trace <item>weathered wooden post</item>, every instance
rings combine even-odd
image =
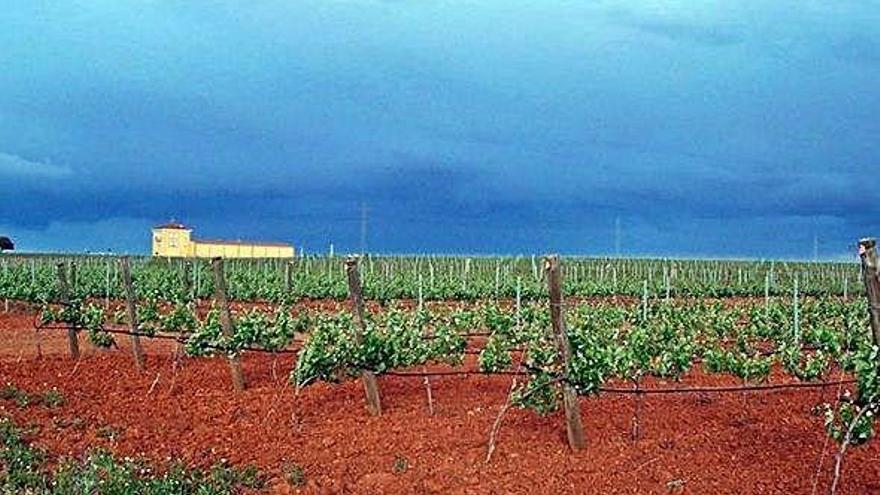
[[[801,337],[800,329],[799,288],[799,280],[796,275],[793,282],[793,319],[794,329],[793,327],[795,345],[800,345],[800,335]]]
[[[129,323],[129,329],[131,333],[131,341],[132,349],[136,366],[139,372],[143,372],[145,368],[145,360],[143,351],[138,333],[138,322],[136,306],[136,297],[133,285],[129,258],[126,256],[119,258],[120,269],[122,274],[126,297],[126,306]]]
[[[864,238],[859,241],[859,253],[861,260],[862,272],[866,290],[866,296],[868,301],[870,320],[874,344],[880,346],[880,264],[878,260],[876,248],[876,239],[872,238]]]
[[[668,266],[664,266],[664,273],[663,273],[665,289],[665,299],[667,302],[670,300],[672,287],[671,286],[671,276],[670,271]]]
[[[434,414],[433,400],[433,395],[431,383],[429,376],[427,374],[427,366],[423,366],[423,370],[426,374],[423,381],[426,389],[426,394],[428,405],[429,416]],[[417,293],[418,297],[417,312],[421,314],[425,307],[423,291],[423,276],[419,271],[417,276],[418,284],[418,289]],[[429,338],[434,334],[429,330],[425,337]]]
[[[78,279],[77,274],[77,266],[75,262],[71,261],[69,268],[69,289],[71,294],[75,299],[77,292]]]
[[[198,302],[200,297],[201,291],[201,265],[197,259],[193,261],[193,284],[194,290],[193,297],[193,301]]]
[[[70,296],[70,291],[67,280],[66,271],[66,264],[62,262],[56,265],[59,289],[60,303],[66,307],[71,304]],[[76,326],[72,324],[68,324],[68,337],[69,349],[71,357],[78,360],[80,357],[80,353],[77,330]]]
[[[517,331],[521,329],[522,325],[521,308],[522,310],[521,289],[521,277],[517,277],[516,281],[515,296],[516,325]]]
[[[567,380],[570,357],[570,347],[564,318],[561,274],[560,269],[560,263],[558,255],[550,255],[545,258],[544,266],[547,277],[550,301],[550,307],[554,341],[560,358],[561,370],[564,380],[561,385],[568,441],[571,448],[576,450],[584,448],[585,444],[584,436],[576,390]]]
[[[229,341],[234,335],[234,330],[226,292],[226,286],[223,263],[223,259],[219,257],[212,258],[212,265],[214,277],[214,282],[215,300],[219,306],[220,318],[223,336]],[[227,352],[232,380],[235,391],[243,391],[246,386],[240,363],[240,359],[237,353],[231,354]]]
[[[424,308],[423,280],[422,274],[419,272],[417,279],[418,283],[417,290],[418,304],[417,308],[420,313]]]
[[[181,285],[183,290],[184,301],[191,301],[194,299],[193,294],[193,285],[192,262],[186,258],[182,263]]]
[[[109,258],[106,260],[105,267],[105,310],[109,310],[110,297],[111,269],[111,262]]]
[[[284,284],[285,290],[285,295],[289,296],[293,288],[293,276],[295,260],[290,260],[285,265],[285,280]]]
[[[495,274],[494,295],[496,302],[499,298],[500,278],[500,260],[496,260],[495,270]]]
[[[4,296],[4,313],[8,313],[9,311],[9,301],[8,296]],[[7,262],[4,260],[2,264],[3,270],[3,275],[5,279],[8,275],[8,269]]]
[[[357,344],[361,343],[366,328],[364,302],[358,269],[359,258],[356,256],[349,256],[345,261],[345,268],[347,273],[350,296],[357,322],[357,330],[355,333],[355,337]],[[381,404],[377,381],[374,373],[363,369],[361,374],[366,396],[368,410],[373,416],[381,415]]]

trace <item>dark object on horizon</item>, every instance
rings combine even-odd
[[[0,252],[4,251],[5,250],[14,250],[14,244],[10,238],[2,236],[0,236]]]

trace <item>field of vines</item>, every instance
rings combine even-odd
[[[645,291],[652,295],[709,297],[790,295],[797,284],[800,294],[820,296],[830,295],[845,296],[865,293],[858,263],[825,263],[762,261],[715,261],[603,258],[566,258],[563,267],[565,295],[588,296],[627,295],[641,297]],[[518,290],[524,299],[547,298],[547,286],[539,257],[410,257],[366,256],[361,263],[361,276],[365,298],[382,301],[423,298],[427,300],[476,300],[514,297]],[[306,257],[293,260],[230,260],[225,268],[230,299],[246,301],[278,301],[301,298],[324,299],[344,299],[348,297],[348,288],[341,257]],[[56,264],[75,262],[76,269],[71,281],[72,292],[79,298],[120,298],[123,291],[116,257],[105,256],[27,256],[6,254],[0,258],[0,298],[40,302],[57,299]],[[214,291],[208,261],[144,258],[131,259],[138,297],[173,300],[183,297],[210,298]]]
[[[333,383],[386,375],[425,378],[447,374],[507,375],[513,377],[507,405],[547,416],[566,405],[565,393],[591,397],[605,392],[633,394],[638,401],[647,394],[741,391],[838,386],[838,398],[814,405],[823,417],[828,437],[844,447],[866,443],[874,434],[874,418],[880,406],[879,352],[872,333],[861,265],[854,263],[809,263],[565,258],[562,262],[563,323],[554,320],[546,267],[542,258],[366,257],[358,260],[357,287],[369,304],[365,313],[345,301],[352,296],[352,280],[341,258],[304,258],[291,261],[257,260],[226,260],[224,297],[217,301],[216,270],[209,261],[132,259],[133,300],[127,298],[118,260],[106,257],[4,256],[0,261],[0,299],[33,303],[40,308],[33,322],[37,331],[66,330],[81,335],[97,348],[109,348],[130,337],[172,340],[180,352],[193,357],[214,356],[232,361],[249,352],[296,356],[292,368],[285,370],[291,390],[300,391],[321,382]],[[704,374],[736,377],[738,386],[698,388],[674,385],[695,369]],[[304,300],[329,300],[335,303],[325,307],[297,304]],[[225,296],[238,303],[224,323]],[[134,310],[135,320],[122,302],[127,299]],[[564,346],[552,329],[562,328]],[[638,436],[639,418],[633,420],[633,435]],[[486,460],[494,448],[494,430]]]

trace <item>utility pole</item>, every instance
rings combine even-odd
[[[621,225],[620,218],[618,215],[615,219],[614,239],[615,247],[615,256],[620,258],[621,238]]]
[[[814,262],[818,262],[818,235],[814,233],[813,246],[813,260]]]
[[[360,243],[360,251],[362,256],[366,254],[366,249],[367,247],[366,243],[367,235],[367,210],[365,202],[361,201],[361,220]]]

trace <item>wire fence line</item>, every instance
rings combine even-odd
[[[624,395],[656,395],[722,393],[753,392],[766,392],[786,390],[807,390],[832,386],[856,384],[856,379],[841,379],[836,380],[800,382],[753,384],[722,386],[703,386],[630,388],[607,386],[599,386],[597,392]],[[377,374],[403,378],[460,377],[475,376],[529,376],[529,371],[507,370],[490,371],[470,370],[399,371],[389,370],[383,371],[371,370]],[[144,337],[150,339],[169,340],[186,345],[186,338],[167,334],[154,334],[114,328],[105,328],[100,331],[112,334]],[[245,347],[237,350],[273,355],[286,354],[298,354],[301,349],[283,349],[275,351],[251,347]],[[35,324],[35,330],[68,330],[67,326]],[[230,351],[228,347],[205,344],[205,347],[224,352]],[[480,351],[468,349],[465,354],[476,354]]]

